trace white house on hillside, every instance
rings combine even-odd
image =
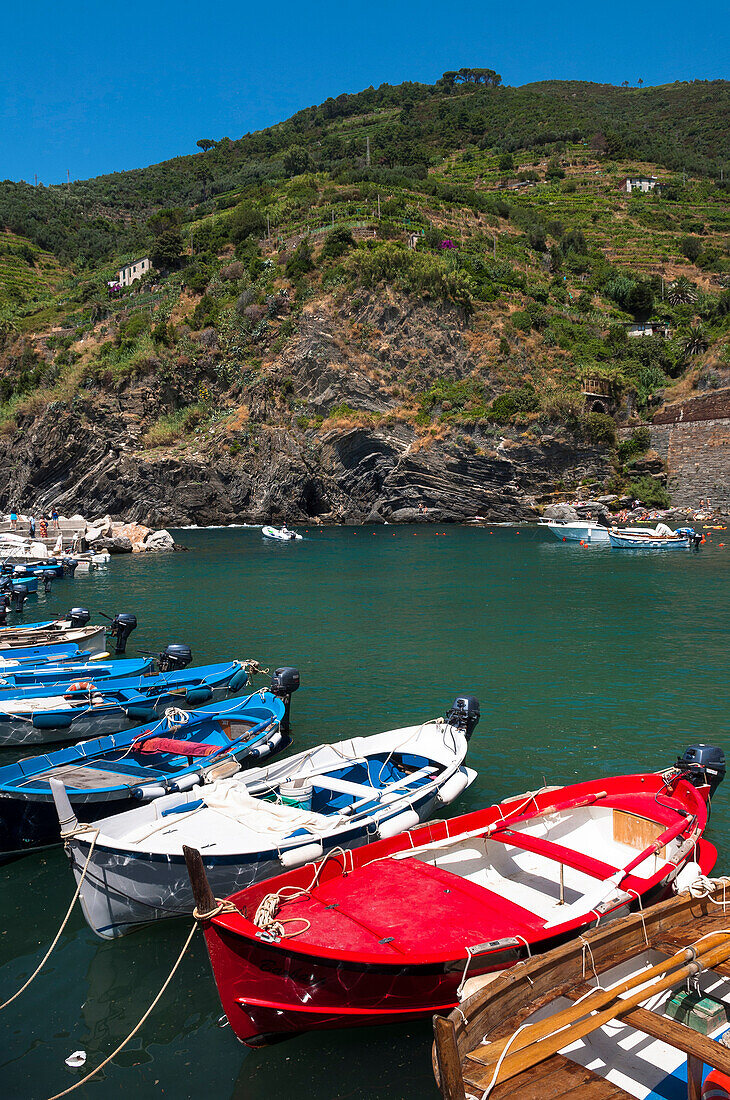
[[[647,193],[655,189],[658,183],[658,178],[654,176],[647,177],[645,176],[635,176],[633,177],[626,177],[622,182],[621,189],[629,193],[636,191]]]
[[[151,270],[151,264],[148,257],[144,257],[129,264],[120,269],[118,273],[118,281],[121,286],[128,286],[141,277]]]

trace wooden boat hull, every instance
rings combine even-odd
[[[524,895],[536,892],[515,883],[519,901],[511,900],[509,886],[486,888],[431,862],[432,854],[416,859],[421,851],[454,850],[456,860],[487,859],[459,847],[462,837],[479,837],[472,847],[504,830],[503,807],[494,807],[445,823],[434,823],[344,855],[335,868],[324,861],[241,892],[230,899],[238,911],[221,913],[205,924],[206,941],[222,1003],[235,1034],[245,1043],[257,1046],[300,1031],[368,1025],[424,1016],[458,1004],[457,989],[466,975],[498,972],[532,951],[544,951],[595,926],[597,919],[614,920],[638,905],[648,905],[667,895],[682,867],[689,860],[706,821],[707,807],[698,791],[683,781],[676,781],[677,799],[691,811],[671,811],[686,831],[695,820],[698,828],[677,849],[676,861],[658,857],[648,878],[624,874],[618,892],[604,891],[611,868],[587,855],[556,845],[547,860],[563,859],[570,868],[571,852],[600,888],[573,905],[545,893],[550,913],[563,906],[555,920],[533,913]],[[534,806],[526,819],[557,819],[570,808],[613,814],[629,810],[639,824],[651,815],[655,792],[663,790],[661,776],[644,775],[577,785],[527,798]],[[299,887],[300,897],[289,896],[280,914],[295,930],[269,933],[252,923],[265,893]],[[522,831],[517,849],[538,852],[547,842]],[[710,846],[702,871],[710,871],[716,854]],[[318,867],[316,888],[311,889],[313,867]],[[510,829],[508,847],[519,835]]]

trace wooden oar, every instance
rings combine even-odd
[[[629,997],[620,997],[621,986],[611,991],[612,997],[619,997],[612,1006],[585,1018],[585,1014],[590,1011],[590,999],[555,1015],[550,1021],[553,1031],[560,1031],[533,1042],[530,1038],[532,1027],[516,1036],[513,1045],[517,1044],[517,1051],[506,1055],[500,1067],[498,1081],[503,1082],[554,1055],[564,1047],[578,1041],[616,1018],[628,1013],[643,1002],[705,969],[710,969],[730,958],[730,935],[722,945],[702,954],[702,965],[695,961],[690,962]],[[476,1049],[467,1056],[472,1060],[488,1066],[496,1064],[500,1055],[495,1056],[490,1046],[483,1049]]]
[[[725,933],[713,933],[702,940],[695,953],[691,948],[683,948],[670,957],[610,988],[603,990],[597,989],[590,997],[586,997],[570,1009],[565,1009],[566,1019],[559,1022],[559,1015],[553,1016],[532,1025],[519,1034],[513,1042],[509,1043],[509,1038],[492,1042],[483,1048],[489,1055],[489,1062],[496,1062],[507,1045],[513,1054],[550,1034],[563,1023],[568,1024],[604,1007],[619,997],[635,988],[663,975],[683,964],[702,959],[707,952],[725,943],[730,943],[730,937]]]

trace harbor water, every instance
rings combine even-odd
[[[730,607],[730,532],[717,531],[698,553],[622,551],[558,542],[544,528],[382,527],[309,529],[301,543],[266,542],[258,529],[189,530],[172,533],[190,552],[115,558],[106,569],[54,584],[51,594],[28,598],[24,620],[51,618],[78,604],[98,613],[133,612],[140,622],[126,653],[157,652],[169,642],[190,642],[196,664],[231,657],[254,658],[269,668],[291,663],[301,670],[302,686],[292,704],[293,752],[324,741],[402,726],[444,713],[458,693],[477,694],[483,712],[467,759],[480,776],[448,814],[458,814],[530,788],[670,765],[689,743],[716,742],[730,754],[727,637]],[[311,1034],[264,1050],[247,1051],[219,1021],[221,1008],[199,932],[159,1006],[125,1050],[78,1095],[86,1097],[215,1097],[254,1100],[296,1096],[313,1100],[438,1097],[430,1067],[431,1022],[367,1030]],[[75,910],[44,970],[28,990],[0,1014],[0,1080],[4,1097],[41,1099],[60,1093],[103,1060],[132,1029],[165,980],[191,925],[173,921],[106,944],[96,939]],[[74,890],[65,854],[58,848],[0,867],[0,1003],[20,986],[36,966],[55,934]],[[730,868],[730,779],[717,795],[708,837],[720,848],[719,871]],[[76,1049],[87,1054],[85,1070],[67,1068],[64,1060]]]

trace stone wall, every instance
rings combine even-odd
[[[700,421],[685,421],[651,425],[651,444],[666,464],[668,475],[667,487],[674,506],[696,508],[701,499],[709,499],[713,508],[730,511],[730,417]]]

